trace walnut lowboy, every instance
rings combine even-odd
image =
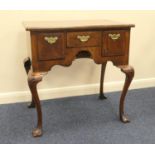
[[[134,76],[134,69],[128,64],[129,60],[129,51],[130,29],[135,26],[131,24],[121,24],[116,22],[97,20],[99,21],[82,21],[44,22],[25,22],[24,25],[27,31],[30,31],[31,43],[31,51],[29,57],[24,60],[24,65],[26,72],[28,75],[28,83],[32,96],[32,101],[29,107],[36,107],[38,119],[37,127],[33,131],[33,136],[37,137],[42,135],[42,112],[39,98],[37,90],[37,84],[42,81],[43,75],[49,71],[55,65],[70,66],[72,63],[72,61],[78,58],[89,58],[93,59],[96,64],[101,64],[100,92],[99,99],[105,99],[103,88],[105,70],[107,61],[110,61],[123,72],[126,76],[125,82],[121,96],[120,100],[119,111],[119,116],[121,121],[125,123],[129,122],[129,120],[125,114],[124,109],[124,100],[131,82]]]

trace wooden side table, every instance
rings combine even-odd
[[[104,20],[92,20],[90,21],[68,21],[34,22],[25,22],[24,25],[26,30],[30,32],[31,44],[31,51],[28,58],[25,59],[24,62],[25,69],[28,75],[28,83],[32,96],[32,101],[29,107],[36,107],[38,119],[37,127],[33,131],[33,136],[37,137],[42,135],[42,114],[40,102],[37,90],[37,84],[42,81],[43,75],[49,71],[55,65],[70,66],[72,63],[72,61],[78,58],[89,58],[93,59],[96,64],[101,64],[100,96],[99,94],[100,99],[105,99],[103,88],[105,70],[107,61],[110,61],[123,72],[126,76],[125,82],[121,96],[120,100],[119,113],[120,120],[125,123],[130,122],[124,112],[124,101],[130,84],[134,76],[134,69],[128,64],[129,60],[129,51],[130,29],[135,26],[131,24],[125,24]]]

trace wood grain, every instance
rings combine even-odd
[[[125,82],[121,96],[120,101],[119,110],[120,120],[125,123],[129,122],[128,118],[124,112],[125,101],[125,97],[134,75],[134,69],[128,64],[129,60],[130,29],[135,26],[132,24],[123,24],[115,22],[98,20],[96,21],[76,21],[54,22],[26,22],[25,25],[26,30],[30,31],[31,42],[32,62],[29,58],[25,59],[24,64],[25,69],[28,76],[28,82],[29,86],[32,96],[32,102],[35,106],[37,111],[37,115],[38,119],[37,128],[33,130],[33,136],[37,137],[42,135],[42,114],[40,102],[37,90],[37,85],[42,79],[42,73],[50,71],[54,65],[70,66],[75,59],[79,58],[88,58],[93,59],[96,64],[101,64],[100,90],[100,99],[105,99],[104,92],[104,78],[106,65],[109,60],[122,71],[126,76]],[[53,44],[51,44],[45,40],[45,37],[50,37],[53,36],[59,39]],[[89,39],[86,41],[80,41],[76,36],[89,36]],[[119,35],[118,39],[117,37],[110,38],[111,34],[115,36]]]

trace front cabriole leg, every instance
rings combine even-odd
[[[24,62],[24,67],[27,74],[27,76],[31,68],[31,63],[32,65],[30,58],[28,57],[24,59],[23,64]],[[29,105],[28,103],[28,108],[34,108],[35,106],[35,104],[33,100],[33,96],[32,99],[30,103]]]
[[[40,101],[37,90],[37,85],[41,80],[42,82],[42,75],[39,73],[36,74],[29,72],[28,77],[28,84],[32,95],[33,101],[35,104],[36,109],[37,113],[38,120],[37,123],[37,127],[33,130],[32,134],[34,137],[38,137],[42,135],[42,112],[41,108]]]
[[[131,83],[134,76],[134,71],[133,67],[132,67],[128,65],[121,65],[123,66],[118,66],[121,70],[124,74],[125,72],[126,77],[123,89],[120,100],[119,111],[120,119],[123,123],[127,123],[130,122],[127,116],[125,115],[124,110],[124,101],[129,87]]]

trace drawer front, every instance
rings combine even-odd
[[[107,31],[103,32],[103,45],[102,56],[122,56],[126,54],[127,51],[128,53],[129,39],[129,32],[127,31],[122,30],[118,31],[114,31],[116,30],[112,31]]]
[[[86,31],[84,32],[68,32],[67,35],[67,47],[81,47],[100,46],[101,44],[101,32],[95,31],[89,32],[91,31]]]
[[[38,56],[39,60],[48,60],[63,59],[64,57],[64,33],[39,33],[37,37],[38,52]]]

